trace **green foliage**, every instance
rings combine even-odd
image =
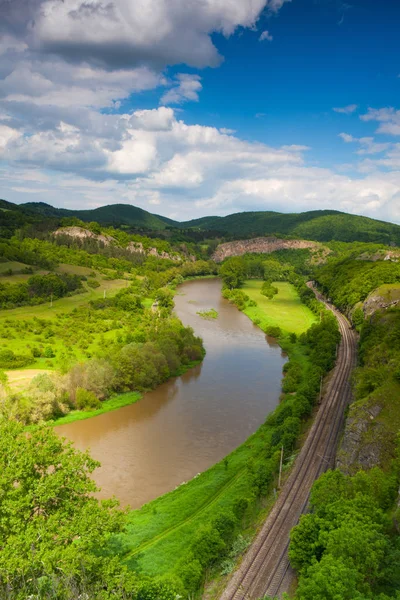
[[[235,288],[240,288],[244,282],[246,274],[245,264],[244,260],[240,257],[233,257],[228,259],[220,266],[219,273],[223,281],[224,286],[231,290]]]
[[[27,436],[20,425],[0,420],[0,513],[2,517],[0,524],[1,551],[0,556],[0,589],[9,589],[15,598],[26,597],[27,592],[36,593],[36,583],[59,573],[66,579],[71,578],[79,590],[83,580],[93,586],[107,571],[107,566],[102,558],[93,552],[102,548],[110,534],[121,530],[124,522],[124,514],[118,510],[116,501],[99,502],[90,494],[97,489],[89,476],[98,465],[87,455],[78,452],[64,442],[49,429],[39,429]]]
[[[312,513],[302,516],[298,525],[292,530],[289,554],[291,563],[300,575],[299,584],[296,594],[296,599],[303,600],[347,598],[376,598],[375,591],[383,585],[388,589],[397,587],[397,575],[384,569],[396,551],[397,540],[390,535],[389,520],[384,511],[388,509],[395,500],[398,482],[398,475],[388,475],[376,468],[367,473],[361,471],[353,477],[347,476],[338,471],[329,471],[320,477],[314,485],[311,496]]]
[[[351,309],[357,303],[366,299],[369,294],[381,285],[400,282],[400,263],[381,260],[368,260],[368,256],[361,255],[356,246],[354,250],[347,251],[347,255],[334,258],[316,271],[315,277],[325,293],[330,297],[336,306],[343,310]],[[358,317],[362,316],[357,312]]]
[[[100,401],[93,392],[80,387],[78,387],[76,391],[76,400],[75,398],[76,407],[81,410],[86,410],[95,409],[100,406]]]
[[[207,310],[199,311],[195,314],[197,314],[203,318],[209,320],[217,319],[218,317],[218,312],[214,309],[211,309]]]
[[[229,300],[232,304],[236,305],[239,310],[244,310],[246,304],[249,300],[249,296],[239,289],[229,289],[225,288],[222,292],[223,297]]]
[[[271,281],[265,281],[262,286],[260,292],[261,294],[265,296],[269,299],[271,299],[278,293],[278,289],[277,287],[272,285]]]
[[[359,216],[352,215],[329,210],[323,211],[311,211],[298,214],[285,214],[273,212],[243,212],[221,217],[206,217],[194,220],[181,224],[182,226],[213,230],[241,239],[273,234],[322,241],[336,240],[346,242],[358,241],[400,245],[400,229],[397,225]]]
[[[0,368],[3,369],[22,368],[34,362],[34,358],[28,355],[23,355],[15,354],[11,349],[5,349],[0,351]]]
[[[50,273],[46,275],[34,275],[28,279],[26,283],[13,284],[7,283],[0,283],[0,308],[12,308],[18,306],[39,304],[49,300],[52,296],[55,299],[59,298],[82,289],[81,279],[77,275],[59,274]]]

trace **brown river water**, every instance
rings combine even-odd
[[[76,447],[83,450],[89,449],[92,456],[101,462],[101,467],[95,471],[94,478],[101,488],[100,498],[115,496],[124,504],[136,508],[181,484],[220,460],[248,438],[261,424],[278,403],[281,386],[282,368],[286,359],[277,343],[269,338],[243,314],[221,296],[221,283],[218,279],[188,281],[181,285],[175,299],[175,312],[185,325],[190,325],[203,340],[207,353],[203,363],[177,378],[172,379],[147,394],[137,403],[93,418],[57,427],[57,432],[73,441]],[[206,320],[195,313],[212,308],[218,311],[218,319]]]

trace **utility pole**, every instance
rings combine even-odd
[[[320,382],[320,386],[319,399],[319,403],[321,402],[322,394],[322,389],[323,377],[321,374]]]
[[[103,297],[105,300],[106,296],[106,289],[104,289],[104,293]]]
[[[280,464],[279,472],[278,485],[278,489],[280,489],[281,485],[282,466],[283,462],[283,449],[284,451],[283,445],[281,449]]]
[[[52,309],[53,303],[53,294],[51,291],[51,301],[50,306]]]

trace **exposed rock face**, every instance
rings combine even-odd
[[[363,309],[365,317],[369,316],[376,312],[377,310],[386,309],[392,306],[395,306],[400,303],[400,288],[398,291],[399,298],[391,300],[384,299],[382,296],[373,294],[368,297],[365,301],[363,305]]]
[[[70,237],[81,239],[93,239],[108,246],[111,242],[115,242],[115,240],[112,236],[101,234],[96,234],[89,230],[76,226],[66,227],[60,228],[54,232],[54,236],[66,235]]]
[[[347,474],[353,475],[360,470],[368,470],[376,466],[381,466],[390,461],[395,445],[395,433],[378,418],[383,408],[377,398],[370,399],[357,402],[351,405],[345,428],[344,435],[337,454],[336,465],[340,470]]]
[[[130,242],[126,248],[131,252],[136,252],[142,254],[146,254],[149,256],[154,256],[158,258],[171,260],[176,261],[180,261],[182,260],[181,256],[177,255],[173,255],[168,253],[164,251],[159,252],[156,248],[152,247],[147,250],[145,250],[141,242]]]
[[[220,244],[215,251],[212,257],[215,262],[220,262],[229,257],[242,255],[246,253],[270,253],[277,250],[288,249],[318,249],[322,246],[316,242],[301,240],[285,240],[274,237],[261,237],[247,240],[241,240]]]

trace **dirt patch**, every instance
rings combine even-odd
[[[37,375],[41,374],[50,373],[50,370],[40,369],[26,369],[22,370],[13,370],[5,371],[8,378],[8,383],[12,391],[20,391],[27,388],[32,379]]]

